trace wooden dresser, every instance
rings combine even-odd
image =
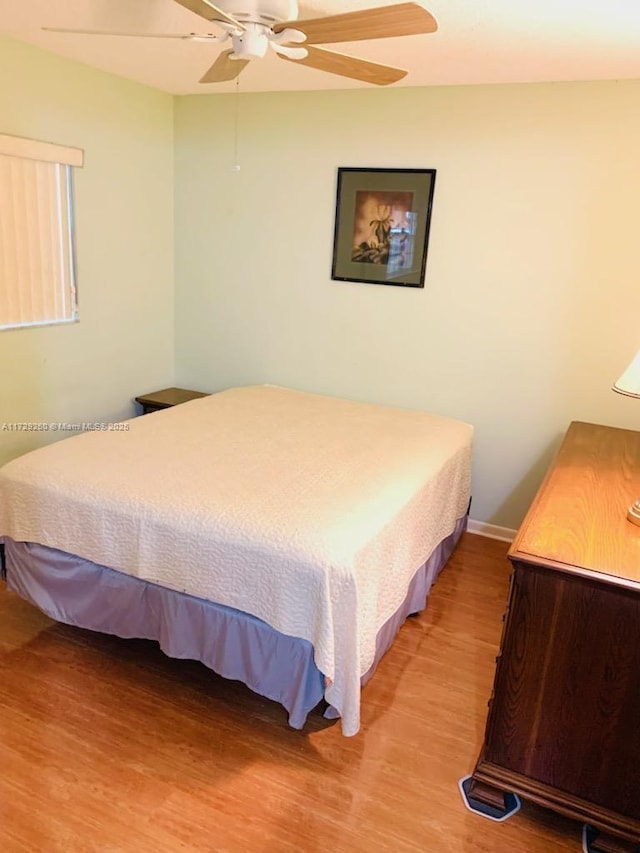
[[[491,805],[502,807],[504,792],[511,792],[594,827],[597,835],[591,849],[611,853],[640,850],[640,599],[640,528],[625,520],[627,508],[640,494],[640,433],[574,421],[508,553],[514,569],[482,750],[472,777],[470,796]]]

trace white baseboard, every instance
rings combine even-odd
[[[512,529],[469,519],[467,527],[468,532],[486,537],[508,542],[512,542],[515,537],[517,531]]]

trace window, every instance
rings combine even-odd
[[[72,166],[82,166],[83,154],[82,150],[0,134],[0,329],[77,321],[77,304],[74,265],[72,200]]]

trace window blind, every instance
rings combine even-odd
[[[35,141],[0,135],[0,329],[31,325],[71,322],[78,318],[74,270],[72,200],[72,158],[78,164],[77,150]]]

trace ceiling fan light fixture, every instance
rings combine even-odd
[[[267,52],[269,41],[267,36],[268,28],[260,24],[248,23],[245,31],[239,35],[233,35],[233,53],[231,58],[238,58],[247,60],[263,58]]]

